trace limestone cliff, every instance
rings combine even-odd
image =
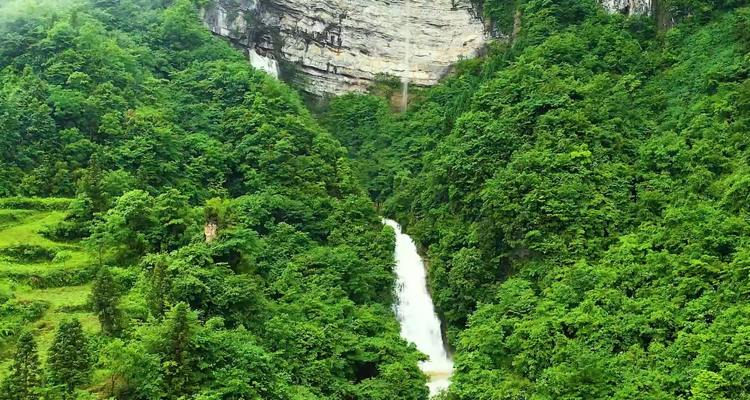
[[[473,14],[473,10],[467,0],[214,0],[214,4],[203,11],[203,20],[214,33],[231,39],[238,47],[243,48],[253,64],[274,74],[279,70],[278,61],[287,69],[293,68],[304,83],[305,89],[316,95],[339,94],[351,91],[362,91],[372,83],[378,73],[390,74],[419,85],[433,85],[447,73],[451,65],[462,58],[475,56],[485,43],[486,37],[483,22]]]
[[[652,0],[602,0],[601,3],[605,10],[611,13],[621,13],[627,15],[652,15]]]

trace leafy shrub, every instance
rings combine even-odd
[[[59,249],[51,246],[50,248],[31,244],[14,244],[0,248],[0,255],[4,256],[18,262],[28,262],[32,263],[53,261]]]
[[[7,340],[17,334],[26,323],[35,321],[41,318],[48,307],[47,302],[37,301],[26,303],[20,303],[11,298],[0,304],[0,347]]]
[[[7,278],[19,283],[26,284],[35,289],[40,289],[82,285],[91,282],[96,272],[96,267],[85,267],[85,268],[74,270],[56,270],[43,273],[21,272],[0,272],[0,276]]]
[[[57,253],[52,261],[54,263],[60,263],[64,264],[71,259],[72,259],[72,252],[68,250],[64,250]]]
[[[96,273],[96,268],[92,267],[88,267],[83,269],[70,271],[55,271],[45,274],[37,276],[27,276],[26,279],[31,287],[39,289],[47,288],[82,285],[91,282]]]
[[[40,198],[18,197],[14,197],[10,198],[0,198],[0,209],[14,209],[48,211],[62,211],[67,210],[72,200],[73,199],[61,198]]]
[[[134,287],[138,278],[140,274],[140,268],[134,267],[130,268],[110,268],[117,286],[122,289],[130,289]]]
[[[65,220],[55,225],[45,227],[39,230],[38,232],[41,236],[53,241],[64,242],[68,242],[80,239],[88,236],[90,233],[88,224],[82,224],[75,221],[69,221]]]
[[[3,225],[11,223],[18,222],[33,214],[33,212],[28,210],[9,210],[7,211],[0,212],[0,225]]]
[[[14,284],[13,282],[4,280],[0,280],[0,304],[4,303],[8,301],[13,298]]]

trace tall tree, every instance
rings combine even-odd
[[[88,342],[84,334],[81,323],[76,318],[61,322],[55,334],[54,340],[49,350],[47,363],[48,377],[48,384],[60,387],[66,395],[72,394],[76,387],[87,382],[90,375],[90,358],[88,350]]]
[[[91,301],[94,311],[97,315],[101,326],[102,333],[109,336],[117,336],[120,332],[122,328],[122,314],[119,308],[119,292],[115,281],[109,268],[105,267],[101,267],[94,281],[91,296]]]
[[[161,319],[169,308],[169,305],[173,298],[171,294],[171,278],[168,270],[170,260],[169,255],[162,253],[147,256],[142,263],[147,276],[145,297],[149,308],[155,317]]]
[[[7,400],[35,400],[41,398],[39,391],[41,387],[40,366],[36,344],[31,333],[27,332],[20,336],[12,366],[11,366],[9,375],[0,387],[0,397]]]
[[[166,345],[164,349],[164,381],[166,385],[165,392],[168,399],[178,399],[191,393],[195,386],[194,365],[195,357],[192,350],[194,345],[192,339],[197,328],[197,322],[194,314],[191,314],[188,305],[181,302],[176,305],[170,313],[166,322],[167,329],[165,333],[167,338]]]

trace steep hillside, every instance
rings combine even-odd
[[[178,0],[165,8],[159,0],[79,2],[5,3],[0,14],[0,197],[0,272],[0,398],[9,400],[114,398],[121,399],[427,399],[426,378],[416,363],[424,357],[402,339],[392,308],[394,231],[384,226],[351,172],[344,148],[314,121],[293,91],[265,73],[252,69],[241,54],[216,38],[200,22],[197,7],[187,0]]]
[[[672,2],[662,5],[672,30],[659,19],[605,14],[594,1],[543,1],[517,2],[519,34],[514,44],[495,44],[487,57],[459,63],[456,76],[431,89],[403,115],[392,115],[382,99],[352,94],[331,101],[323,122],[349,150],[360,177],[369,177],[368,191],[387,213],[408,226],[408,232],[430,251],[430,285],[437,305],[447,324],[449,340],[456,350],[456,374],[448,398],[467,400],[500,399],[738,399],[750,397],[746,342],[750,322],[746,266],[750,234],[747,184],[750,131],[750,38],[747,33],[750,13],[743,2]],[[508,4],[495,2],[489,12],[507,10]]]

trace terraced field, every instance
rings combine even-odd
[[[44,211],[21,209],[1,209],[0,214],[0,361],[0,375],[5,374],[12,350],[12,337],[23,329],[34,330],[42,360],[46,359],[46,352],[52,342],[55,326],[66,317],[76,317],[88,332],[95,332],[100,329],[96,316],[90,312],[88,301],[95,264],[92,258],[80,244],[57,242],[43,236],[44,229],[60,222],[65,216],[64,211]]]

